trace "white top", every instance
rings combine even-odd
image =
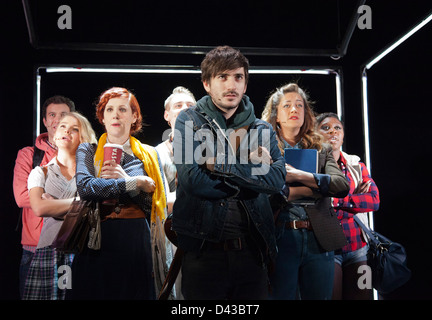
[[[67,180],[61,172],[55,156],[46,166],[47,170],[46,178],[42,167],[39,166],[34,168],[31,172],[28,178],[28,190],[29,190],[35,187],[39,187],[43,188],[45,192],[57,199],[62,199],[73,198],[76,194],[77,189],[76,186],[76,177],[74,176],[71,180]],[[61,226],[64,221],[51,217],[45,217],[44,219],[40,237],[37,248],[43,248],[51,245]]]
[[[167,144],[171,142],[169,142],[168,140],[158,144],[155,148],[158,153],[160,158],[161,164],[169,190],[167,194],[167,202],[174,202],[176,195],[176,187],[175,180],[177,172],[176,167],[174,163],[174,157],[172,153]]]

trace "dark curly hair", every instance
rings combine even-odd
[[[249,73],[249,61],[240,51],[229,46],[220,46],[213,49],[207,53],[201,64],[201,78],[202,82],[208,82],[211,78],[215,76],[219,73],[228,70],[232,70],[244,67],[245,77],[246,83],[248,83]]]

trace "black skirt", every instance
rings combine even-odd
[[[152,275],[152,262],[150,228],[146,219],[110,219],[101,223],[101,250],[84,249],[82,253],[76,255],[72,265],[72,289],[67,291],[66,299],[75,300],[88,300],[92,299],[103,300],[155,300],[155,294],[154,283]]]

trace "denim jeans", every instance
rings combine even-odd
[[[367,255],[369,248],[369,244],[367,244],[367,245],[361,248],[354,251],[348,252],[347,253],[335,254],[335,262],[343,267],[347,266],[354,263],[360,262],[367,261]]]
[[[299,298],[303,300],[330,300],[332,295],[334,272],[334,252],[325,252],[319,245],[313,232],[305,229],[286,229],[282,231],[277,242],[278,248],[278,255],[276,259],[274,271],[270,274],[271,288],[270,298],[281,300],[293,300]]]
[[[19,278],[19,286],[20,296],[22,297],[24,290],[25,283],[28,271],[32,260],[34,255],[34,253],[30,251],[23,249],[20,263]]]

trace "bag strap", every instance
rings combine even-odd
[[[354,219],[357,223],[365,232],[368,236],[371,241],[376,245],[377,245],[380,243],[377,239],[373,232],[365,225],[361,221],[355,214],[353,217]]]
[[[34,145],[33,147],[34,151],[32,159],[32,168],[34,168],[40,165],[44,156],[45,152]],[[17,231],[21,230],[22,226],[22,216],[23,210],[22,208],[18,208],[20,209],[20,212],[15,230],[16,231]]]
[[[159,293],[158,300],[168,300],[169,297],[172,289],[178,276],[182,264],[182,260],[184,253],[182,249],[181,248],[177,248],[174,257],[172,261],[168,272],[166,276],[165,280]]]
[[[45,151],[40,149],[34,145],[34,151],[32,161],[32,167],[35,168],[35,167],[40,165],[45,154]]]

